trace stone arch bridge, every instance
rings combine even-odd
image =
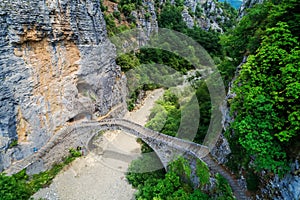
[[[160,159],[164,167],[167,168],[168,163],[174,159],[178,154],[182,154],[196,158],[198,158],[205,162],[211,170],[220,174],[226,178],[232,188],[237,199],[248,199],[245,193],[239,185],[234,177],[223,167],[218,164],[211,156],[207,147],[196,143],[165,135],[149,129],[130,121],[123,119],[106,119],[99,121],[78,122],[63,128],[59,131],[36,153],[22,160],[13,163],[12,166],[5,171],[8,175],[16,173],[24,169],[33,174],[50,168],[53,164],[62,160],[62,158],[66,156],[70,148],[75,148],[78,146],[87,146],[89,142],[99,131],[106,130],[122,130],[140,138],[150,146],[156,153]]]

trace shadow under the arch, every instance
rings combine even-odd
[[[150,152],[146,153],[134,152],[127,152],[123,151],[122,146],[117,146],[112,143],[105,138],[102,133],[98,133],[90,139],[88,143],[87,148],[89,152],[94,154],[94,158],[99,160],[101,163],[110,168],[120,171],[120,167],[116,167],[112,162],[121,162],[129,165],[126,171],[128,173],[132,172],[135,173],[144,173],[159,170],[165,170],[165,169],[159,157],[155,151]],[[131,135],[123,130],[121,134],[125,134]]]

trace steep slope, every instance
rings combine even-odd
[[[102,0],[102,7],[106,16],[106,20],[108,23],[108,28],[109,32],[117,33],[118,32],[129,27],[144,28],[146,37],[153,32],[157,31],[158,26],[157,19],[160,17],[161,13],[165,7],[174,6],[179,9],[184,22],[186,23],[187,27],[192,28],[195,26],[205,30],[213,30],[219,32],[223,32],[234,25],[237,11],[226,2],[225,3],[214,0],[192,0],[174,1],[152,0]]]
[[[239,9],[239,16],[240,18],[244,16],[246,14],[246,10],[252,7],[256,4],[260,4],[264,2],[264,0],[243,0],[243,1]]]
[[[235,22],[235,9],[231,7],[226,1],[225,3],[212,0],[200,1],[184,0],[184,8],[182,12],[183,19],[191,29],[194,25],[200,27],[205,30],[213,30],[219,32],[223,32],[227,29],[231,27]]]
[[[95,0],[79,1],[59,1],[55,0],[37,1],[28,1],[22,0],[17,2],[11,1],[1,1],[0,6],[0,95],[1,102],[0,107],[0,171],[8,167],[13,161],[21,159],[33,153],[33,148],[40,149],[53,134],[68,122],[79,119],[90,118],[95,112],[99,115],[105,115],[113,106],[120,104],[124,105],[112,115],[122,115],[126,108],[125,101],[125,79],[122,75],[119,68],[115,63],[115,52],[113,47],[110,43],[106,42],[107,36],[105,24],[100,7],[100,2]]]
[[[255,195],[257,199],[300,199],[299,155],[299,124],[296,116],[299,116],[299,87],[295,86],[299,83],[299,16],[298,12],[300,4],[298,0],[262,1],[254,1],[245,0],[243,4],[247,9],[240,22],[232,33],[230,45],[231,57],[241,59],[242,55],[248,55],[248,59],[244,60],[244,64],[238,68],[239,72],[232,88],[232,98],[228,101],[230,105],[232,120],[228,137],[233,156],[229,158],[231,167],[236,168],[240,165],[241,172],[247,180],[247,186]],[[261,124],[269,124],[265,126]]]

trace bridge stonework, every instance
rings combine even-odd
[[[244,192],[230,173],[220,166],[216,162],[209,154],[209,149],[205,146],[162,134],[139,125],[130,121],[122,119],[106,119],[99,121],[92,121],[76,123],[72,125],[63,128],[59,131],[36,153],[22,160],[16,162],[4,172],[10,175],[25,169],[28,174],[35,174],[51,168],[53,164],[61,161],[68,153],[70,148],[75,148],[78,146],[84,146],[88,149],[88,144],[99,131],[110,130],[123,130],[141,139],[149,145],[156,153],[164,167],[167,169],[168,163],[175,159],[179,154],[200,159],[206,163],[210,169],[221,174],[221,175],[225,177],[232,188],[237,199],[248,199]]]

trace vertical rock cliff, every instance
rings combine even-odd
[[[263,0],[243,0],[243,1],[240,8],[239,9],[239,17],[241,18],[246,14],[246,10],[252,7],[256,4],[261,4],[265,1]]]
[[[225,28],[224,25],[227,24],[234,24],[234,20],[235,16],[231,13],[229,8],[225,8],[223,4],[215,0],[185,0],[184,3],[184,9],[182,12],[182,16],[188,27],[191,28],[194,26],[196,26],[200,27],[205,30],[212,30],[223,33]]]
[[[33,153],[33,148],[39,148],[63,126],[73,121],[91,117],[95,114],[104,115],[115,106],[119,108],[113,115],[122,115],[126,109],[125,96],[126,96],[125,79],[115,61],[115,49],[107,40],[107,35],[104,21],[98,0],[73,1],[63,0],[47,0],[43,1],[33,0],[29,1],[25,0],[5,0],[0,2],[0,171],[6,168],[13,162],[23,158]]]

